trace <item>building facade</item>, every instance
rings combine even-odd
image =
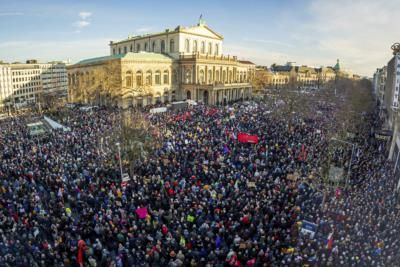
[[[0,65],[0,111],[3,111],[7,109],[13,104],[13,100],[12,95],[13,95],[12,80],[11,70],[10,66],[6,65]]]
[[[293,66],[290,62],[284,65],[272,65],[270,69],[271,77],[268,84],[270,88],[275,88],[275,89],[292,87],[298,89],[316,89],[321,87],[328,82],[335,79],[336,73],[333,67],[324,67],[316,68],[303,65],[301,66]]]
[[[390,128],[392,128],[394,124],[395,116],[397,114],[399,107],[399,95],[400,73],[400,53],[396,53],[392,58],[387,64],[386,77],[386,82],[384,96],[385,96],[384,103],[385,108],[387,116],[387,121]]]
[[[25,64],[16,63],[10,64],[0,64],[2,70],[8,70],[1,75],[7,73],[8,81],[9,81],[8,85],[11,90],[6,91],[5,88],[1,89],[7,97],[1,98],[3,107],[7,101],[7,103],[11,103],[14,108],[19,108],[31,104],[37,103],[40,97],[51,94],[56,95],[66,95],[67,91],[67,75],[65,63],[56,62],[54,63],[38,63],[32,59]],[[3,83],[5,80],[3,75],[3,77]]]
[[[381,110],[385,109],[385,92],[387,76],[387,68],[388,67],[384,66],[382,68],[378,68],[374,74],[373,77],[374,94],[376,98],[377,103],[379,106]]]
[[[69,101],[76,102],[98,104],[110,104],[124,107],[129,106],[143,106],[158,103],[189,99],[211,105],[222,104],[232,101],[251,97],[251,86],[250,81],[255,74],[255,65],[248,61],[239,60],[236,56],[222,55],[223,37],[208,27],[202,19],[195,27],[183,27],[179,26],[172,30],[168,29],[161,33],[142,35],[115,42],[110,42],[110,56],[84,60],[68,67],[69,93]]]

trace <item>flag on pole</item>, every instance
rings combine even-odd
[[[333,236],[334,232],[331,232],[328,236],[327,240],[326,249],[331,250],[333,246]]]

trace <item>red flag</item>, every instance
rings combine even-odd
[[[328,235],[326,248],[329,250],[331,250],[333,246],[333,232]]]
[[[305,161],[307,156],[307,152],[306,148],[304,144],[301,145],[301,150],[298,157],[298,160]]]
[[[244,143],[248,143],[257,144],[259,141],[259,139],[257,135],[250,135],[243,133],[239,133],[237,137],[239,142]]]
[[[77,260],[79,265],[82,266],[83,266],[83,258],[84,250],[86,249],[86,245],[84,239],[83,241],[82,239],[78,241],[78,255]]]

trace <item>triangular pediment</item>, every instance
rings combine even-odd
[[[216,39],[223,40],[223,36],[217,33],[210,28],[206,25],[198,25],[196,26],[182,29],[181,32],[185,32],[186,33],[200,35],[205,36]]]

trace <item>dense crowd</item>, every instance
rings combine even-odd
[[[158,127],[163,145],[148,158],[137,164],[128,184],[121,183],[118,154],[104,134],[119,126],[120,111],[100,108],[92,112],[75,109],[63,112],[57,119],[72,131],[54,130],[41,136],[32,137],[26,125],[33,120],[31,116],[14,117],[0,122],[0,266],[278,266],[396,266],[400,261],[399,245],[400,212],[395,193],[396,182],[382,149],[385,144],[375,139],[372,129],[380,126],[372,114],[365,115],[366,130],[356,134],[352,141],[358,145],[352,158],[350,186],[341,190],[325,187],[321,181],[321,165],[328,147],[328,129],[335,111],[333,107],[316,104],[314,108],[320,110],[304,118],[294,115],[290,118],[276,118],[270,110],[274,108],[254,101],[222,107],[196,106],[184,111],[146,115],[147,119]],[[241,143],[236,139],[239,132],[258,135],[258,144]],[[315,236],[302,232],[304,220],[317,224]]]

